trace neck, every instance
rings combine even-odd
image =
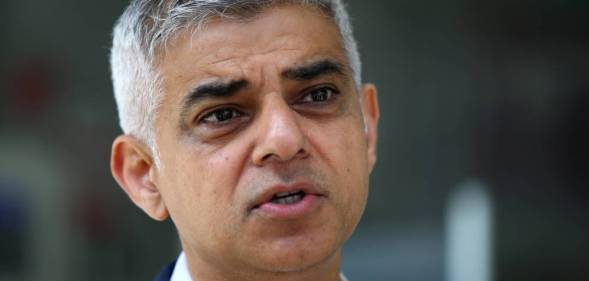
[[[196,254],[189,251],[185,251],[188,267],[193,281],[229,281],[233,280],[254,281],[305,281],[309,280],[326,281],[341,281],[340,276],[340,264],[341,250],[338,249],[336,252],[323,261],[302,269],[289,271],[273,271],[256,268],[243,264],[222,264],[207,262]]]

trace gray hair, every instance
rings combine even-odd
[[[161,76],[155,69],[156,58],[165,48],[165,43],[180,31],[189,28],[200,28],[212,17],[231,19],[242,19],[251,17],[269,7],[282,3],[289,3],[316,7],[322,10],[333,19],[339,30],[357,89],[361,86],[361,62],[347,12],[341,0],[150,0],[133,0],[115,25],[110,60],[115,97],[119,113],[120,125],[124,133],[132,135],[149,145],[155,155],[157,165],[158,158],[155,140],[155,120],[162,97]]]

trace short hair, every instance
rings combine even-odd
[[[266,8],[285,3],[309,6],[319,8],[333,19],[338,28],[357,90],[361,84],[361,62],[347,12],[341,0],[132,0],[117,22],[114,28],[110,60],[115,98],[118,110],[120,125],[124,133],[135,137],[147,144],[158,159],[155,138],[155,122],[162,96],[162,78],[155,68],[156,57],[165,51],[166,42],[180,31],[190,28],[201,29],[208,19],[214,18],[233,19],[247,19],[261,12]]]

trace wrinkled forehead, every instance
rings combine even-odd
[[[311,7],[293,6],[279,6],[266,9],[255,17],[250,18],[246,21],[218,18],[209,21],[206,26],[199,29],[186,29],[178,34],[167,43],[165,50],[158,58],[158,69],[169,77],[174,74],[193,77],[200,72],[209,72],[214,69],[231,68],[247,68],[249,62],[262,60],[266,57],[271,57],[265,62],[285,67],[294,63],[302,63],[307,60],[321,56],[338,61],[343,65],[348,65],[343,44],[337,27],[331,18],[325,16],[320,10]]]

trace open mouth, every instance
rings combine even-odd
[[[288,205],[295,204],[303,200],[306,195],[305,191],[299,190],[298,191],[286,192],[281,192],[277,193],[271,198],[270,202],[276,204],[284,205]]]
[[[267,189],[266,192],[258,197],[257,204],[254,204],[250,210],[263,217],[274,219],[294,219],[303,218],[315,211],[324,203],[327,196],[322,193],[312,186],[303,186],[299,184],[301,187],[275,186]]]

